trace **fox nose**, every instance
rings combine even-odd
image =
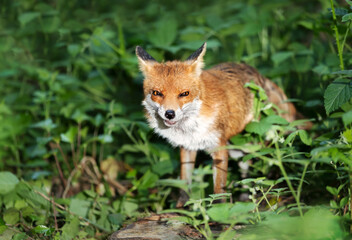
[[[165,117],[170,120],[174,118],[175,117],[175,113],[174,110],[167,110],[165,113]]]

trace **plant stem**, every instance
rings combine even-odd
[[[334,22],[333,29],[335,33],[335,38],[337,46],[338,53],[340,62],[340,69],[343,70],[344,70],[343,56],[341,44],[340,46],[339,35],[339,34],[337,26],[337,20],[334,6],[333,1],[334,0],[330,0],[331,8],[333,19]]]
[[[302,218],[303,214],[300,204],[300,200],[293,187],[290,180],[289,179],[285,169],[282,162],[282,158],[280,150],[277,142],[275,142],[276,154],[278,162],[277,164],[280,169],[289,188],[296,201],[299,213]]]
[[[345,34],[344,37],[342,44],[342,48],[341,46],[342,49],[342,53],[343,51],[347,37],[349,32],[352,21],[349,21],[347,29]]]
[[[301,178],[298,188],[297,193],[297,198],[300,199],[301,191],[302,191],[302,187],[305,175],[306,174],[309,163],[306,163],[304,167],[304,168]]]

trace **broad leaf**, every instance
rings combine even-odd
[[[0,172],[0,195],[4,195],[10,192],[15,188],[19,181],[17,177],[13,174],[10,172]]]
[[[348,101],[349,101],[352,96],[352,89],[351,80],[342,78],[338,78],[328,86],[324,94],[324,104],[326,111],[327,115],[328,114],[337,109],[343,104]]]

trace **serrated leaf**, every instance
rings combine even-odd
[[[15,188],[19,181],[17,177],[13,174],[10,172],[0,172],[0,195],[4,195],[10,192]]]
[[[344,75],[352,75],[352,70],[342,70],[338,71],[330,73],[330,74],[337,75],[341,75],[339,74]]]
[[[328,114],[337,109],[343,104],[348,101],[349,101],[352,96],[352,89],[351,80],[342,78],[338,78],[328,86],[324,94],[324,104],[327,115]]]

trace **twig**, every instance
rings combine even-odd
[[[59,150],[62,156],[64,161],[68,168],[69,172],[73,171],[72,170],[70,164],[68,162],[67,157],[64,153],[62,149],[60,144],[58,144],[60,143],[56,144],[56,146]]]
[[[334,24],[333,27],[332,27],[335,33],[335,36],[337,47],[339,57],[340,65],[340,69],[343,70],[344,70],[343,54],[343,50],[340,44],[340,39],[338,30],[337,25],[337,20],[334,6],[333,1],[334,0],[330,0],[331,8],[333,19]]]
[[[127,188],[118,182],[112,179],[106,177],[105,180],[111,185],[116,188],[120,195],[122,195],[126,194],[128,191],[128,193],[128,195],[133,196],[135,195],[131,192],[130,191],[129,193]]]
[[[55,230],[58,231],[58,229],[57,216],[56,218],[57,212],[55,206],[53,203],[55,201],[52,200],[52,203],[51,201],[52,205],[54,218],[55,226]],[[53,194],[52,195],[52,199],[53,199],[54,199]]]
[[[74,168],[69,177],[67,181],[67,184],[63,193],[62,197],[65,198],[66,198],[66,196],[69,190],[72,179],[75,174],[78,170],[78,166]]]
[[[75,155],[74,143],[72,141],[71,145],[72,159],[72,160],[74,164],[75,168],[77,168],[76,156]]]
[[[78,123],[78,127],[77,140],[77,148],[76,155],[78,159],[80,155],[81,136],[81,123]]]
[[[10,226],[6,224],[7,227],[14,231],[18,233],[23,233],[17,229]],[[23,224],[19,224],[27,230],[24,231],[28,232],[30,231],[30,227],[29,229],[25,224],[21,223]],[[26,236],[27,238],[25,239],[29,240],[27,239],[31,240],[35,240],[35,239],[27,235]]]
[[[66,186],[66,179],[65,179],[60,165],[57,157],[56,153],[54,153],[54,158],[56,163],[57,169],[58,169],[61,180],[64,186],[65,188]]]
[[[83,221],[105,232],[110,232],[110,231],[98,225],[83,217],[79,216],[71,211],[65,207],[57,203],[52,199],[49,198],[49,197],[42,193],[38,191],[33,189],[34,193],[38,194],[40,196],[46,200],[50,202],[55,206],[68,213],[74,216],[79,218],[79,220]]]

